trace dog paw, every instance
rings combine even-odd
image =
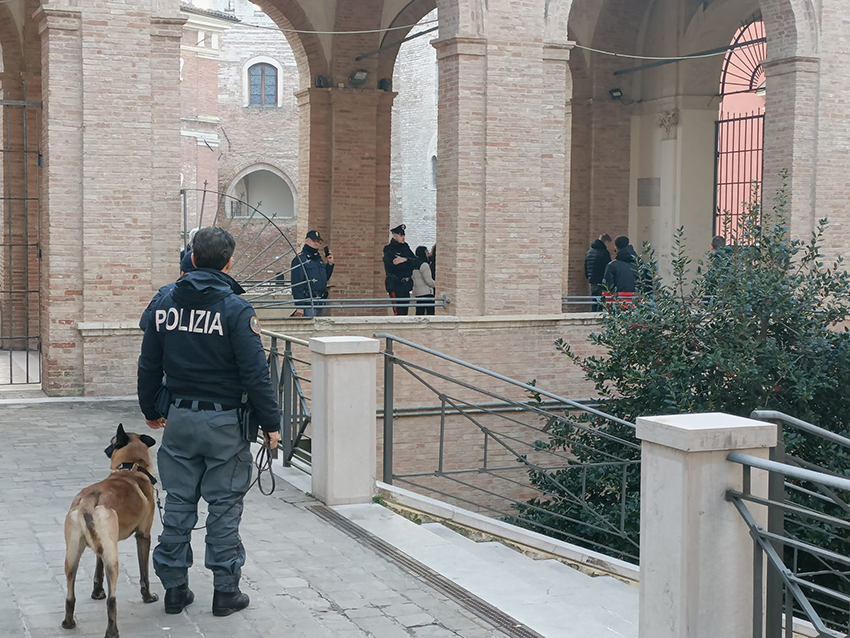
[[[153,603],[159,600],[157,593],[149,593],[147,594],[143,593],[142,595],[142,599],[144,603]]]
[[[105,638],[119,638],[119,633],[117,629],[111,630],[108,629],[105,634]]]
[[[106,598],[106,592],[102,588],[100,589],[96,589],[92,591],[91,596],[92,599],[99,600]]]
[[[75,620],[71,619],[72,620],[65,619],[61,624],[64,629],[72,629],[76,627],[76,623]]]

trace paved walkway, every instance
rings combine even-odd
[[[504,637],[485,622],[326,523],[304,507],[315,501],[281,481],[270,499],[252,491],[248,498],[241,532],[248,556],[241,587],[252,597],[250,609],[224,619],[211,615],[212,575],[203,568],[203,531],[192,536],[196,565],[190,572],[190,581],[197,601],[179,616],[165,615],[162,605],[163,589],[152,574],[152,589],[160,595],[160,601],[146,606],[139,597],[135,543],[132,538],[119,544],[118,622],[122,638],[278,638],[391,638]],[[106,602],[88,599],[95,562],[92,552],[84,553],[77,579],[77,629],[68,631],[61,629],[65,595],[63,521],[71,500],[81,488],[102,479],[108,473],[108,461],[102,452],[120,421],[129,432],[146,429],[135,404],[121,403],[48,403],[0,405],[0,478],[0,501],[0,638],[100,638],[106,629]],[[154,524],[154,535],[159,534],[159,521]]]

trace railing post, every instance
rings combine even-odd
[[[383,431],[383,482],[391,485],[393,476],[393,395],[394,391],[393,382],[394,363],[393,359],[392,340],[387,337],[384,360],[384,390]]]
[[[320,500],[328,505],[370,502],[375,488],[377,433],[376,435],[376,410],[377,356],[381,342],[372,338],[339,336],[310,339],[312,381],[312,493]]]
[[[641,588],[639,638],[748,638],[753,635],[755,586],[753,568],[758,565],[748,528],[733,505],[725,500],[727,490],[743,490],[743,475],[740,466],[725,460],[731,450],[766,459],[769,448],[776,445],[776,428],[772,424],[724,414],[694,414],[638,418],[636,434],[642,442],[640,566]],[[753,494],[762,497],[767,496],[767,477],[765,472],[753,471],[750,488]],[[754,512],[760,525],[766,524],[766,511]]]
[[[784,585],[781,575],[773,567],[768,567],[766,583],[767,588],[765,625],[766,629],[766,636],[781,636],[783,619],[783,597]],[[785,502],[785,477],[778,473],[771,473],[769,478],[768,491],[768,497],[771,502],[781,503]],[[784,538],[784,512],[781,508],[771,504],[768,508],[768,515],[767,530],[772,533]],[[776,446],[770,450],[770,459],[781,463],[785,463],[785,449],[782,433],[782,424],[776,426],[778,431],[778,441]],[[772,543],[779,556],[784,556],[784,544],[775,540]]]
[[[284,346],[284,353],[281,373],[282,395],[282,430],[281,435],[283,447],[283,465],[288,468],[293,454],[293,433],[292,410],[293,385],[292,370],[292,353],[291,342],[285,339]]]

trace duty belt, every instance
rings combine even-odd
[[[187,399],[175,399],[173,403],[176,407],[186,409],[201,411],[226,411],[235,410],[243,406],[239,405],[240,404],[230,405],[211,401]]]

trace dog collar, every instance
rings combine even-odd
[[[144,474],[148,477],[152,485],[156,485],[157,481],[155,477],[142,467],[135,463],[128,463],[123,463],[116,467],[117,470],[131,470],[135,469]]]

